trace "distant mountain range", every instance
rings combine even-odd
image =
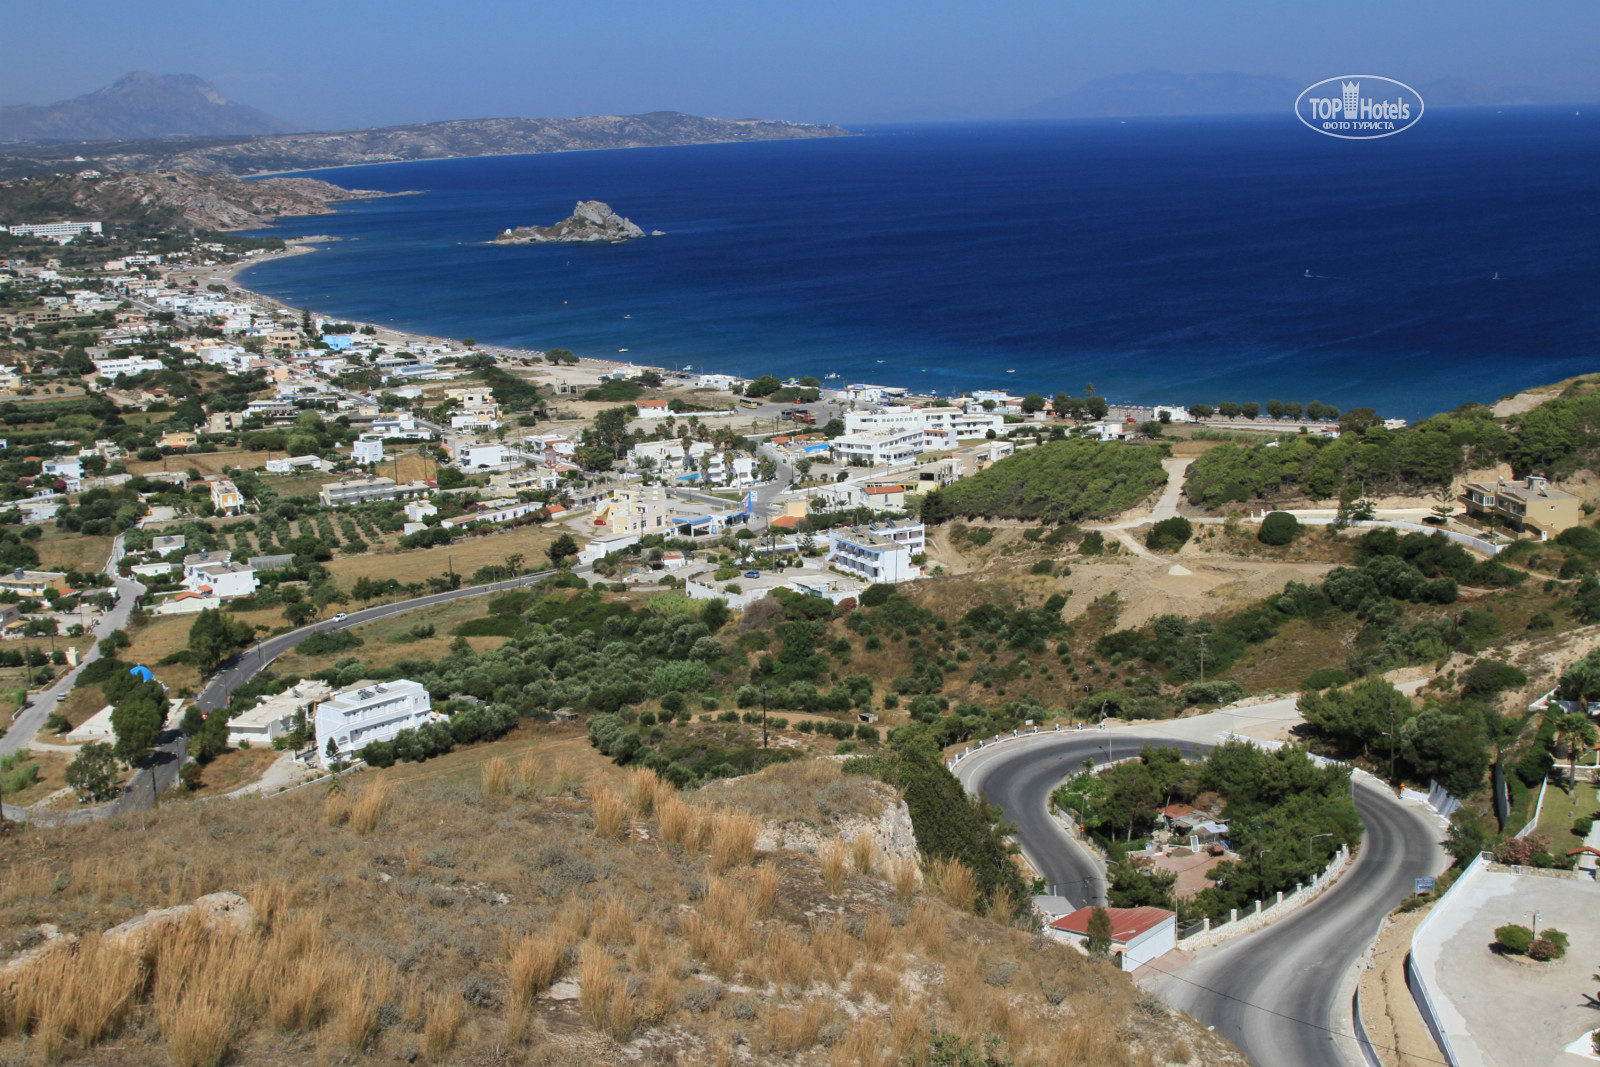
[[[1286,78],[1230,72],[1203,74],[1183,74],[1151,69],[1142,72],[1109,76],[1090,81],[1073,92],[1041,102],[1020,112],[1017,117],[1042,119],[1067,118],[1204,115],[1276,112],[1289,110],[1305,85]],[[1562,96],[1536,87],[1483,88],[1459,78],[1448,77],[1415,86],[1428,107],[1513,106],[1562,103]]]
[[[292,128],[289,124],[254,108],[228,101],[209,83],[193,75],[158,75],[140,71],[125,75],[111,85],[75,99],[50,104],[0,107],[0,142],[50,142],[132,140],[178,136],[228,136],[282,133]]]

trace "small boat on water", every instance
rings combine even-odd
[[[620,353],[626,353],[630,350],[627,348],[619,348],[618,351]]]
[[[1006,372],[1008,374],[1012,374],[1016,373],[1015,369],[1007,369]]]
[[[1311,271],[1307,269],[1304,275],[1305,278],[1313,278],[1314,276]]]
[[[841,376],[836,372],[830,372],[824,376],[824,380],[830,380],[837,379]]]
[[[1500,280],[1500,276],[1498,271],[1496,271],[1493,276],[1492,280],[1496,280],[1496,281]]]
[[[622,317],[625,319],[631,319],[631,314],[626,314]]]

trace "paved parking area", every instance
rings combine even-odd
[[[1436,1007],[1462,1067],[1522,1067],[1529,1064],[1590,1065],[1595,1061],[1564,1052],[1565,1047],[1587,1031],[1600,1026],[1600,984],[1591,977],[1600,958],[1600,886],[1591,881],[1489,868],[1471,873],[1438,906],[1413,943],[1413,957],[1436,993]],[[1532,912],[1539,912],[1539,928],[1555,927],[1569,934],[1570,948],[1564,959],[1544,965],[1498,955],[1491,950],[1495,927],[1508,924],[1531,925]]]

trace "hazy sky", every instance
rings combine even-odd
[[[1536,85],[1588,100],[1600,99],[1600,68],[1592,59],[1600,34],[1600,5],[1587,0],[1342,0],[1338,2],[1163,0],[700,0],[468,0],[327,0],[237,4],[207,0],[83,0],[69,4],[12,3],[0,39],[0,104],[47,103],[92,91],[130,70],[199,74],[229,97],[313,129],[504,115],[563,116],[672,109],[703,115],[853,122],[1003,117],[1097,77],[1154,67],[1188,73],[1234,70],[1311,81],[1350,72],[1381,74],[1416,84],[1452,74],[1486,86]]]

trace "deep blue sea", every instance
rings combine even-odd
[[[982,387],[1080,394],[1088,382],[1114,401],[1181,403],[1282,399],[1367,407],[1411,419],[1600,367],[1600,111],[1437,111],[1406,133],[1373,142],[1329,139],[1283,117],[877,127],[852,138],[453,160],[311,172],[342,185],[422,194],[353,204],[330,216],[286,220],[268,233],[325,233],[347,238],[315,253],[253,268],[241,281],[297,307],[438,335],[525,348],[568,347],[580,355],[743,374],[826,375],[942,393]],[[661,237],[618,245],[493,246],[501,228],[561,220],[579,199],[599,199]]]

